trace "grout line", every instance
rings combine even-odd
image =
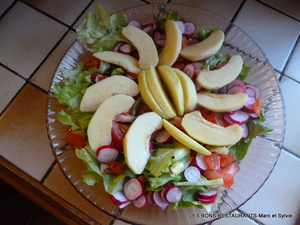
[[[0,15],[0,22],[6,14],[11,10],[18,1],[19,0],[15,0],[14,2],[10,4],[8,8]]]
[[[290,15],[289,14],[282,11],[281,11],[273,6],[269,4],[264,2],[261,0],[255,0],[258,2],[268,7],[268,8],[272,8],[271,9],[276,11],[290,18],[299,22],[300,22],[300,20]]]
[[[75,31],[74,27],[73,29],[74,26],[79,20],[86,12],[89,7],[94,3],[94,0],[91,0],[89,4],[85,7],[79,15],[74,21],[71,25],[71,29]]]
[[[299,159],[300,161],[300,155],[298,155],[290,150],[286,149],[288,148],[282,147],[282,151],[285,151],[286,153],[291,155],[297,159]]]
[[[246,1],[247,0],[243,0],[240,4],[240,5],[234,14],[231,20],[230,21],[231,23],[235,23],[234,22],[236,18],[239,14],[244,5]]]
[[[289,55],[288,56],[286,62],[283,67],[282,72],[284,73],[286,69],[286,68],[288,65],[290,61],[292,56],[294,53],[298,43],[300,44],[300,33],[299,33],[297,38],[296,39],[296,40],[293,46],[292,47],[292,48]]]

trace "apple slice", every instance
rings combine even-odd
[[[137,84],[131,79],[125,76],[119,75],[116,75],[109,77],[102,80],[98,82],[87,88],[84,94],[80,104],[80,110],[83,112],[95,112],[102,102],[109,97],[116,94],[122,94],[132,96],[136,96],[139,92],[139,88]]]
[[[200,70],[200,71],[196,80],[199,85],[209,90],[216,90],[226,85],[236,79],[242,70],[243,60],[240,55],[232,55],[230,59],[224,66],[219,69],[209,71],[209,70],[204,69]]]
[[[215,146],[228,146],[236,144],[240,140],[242,136],[243,130],[238,124],[234,124],[227,127],[223,127],[210,122],[204,119],[199,111],[194,111],[184,115],[181,124],[184,129],[187,133],[189,135],[196,140],[204,144]]]
[[[166,120],[163,120],[163,127],[169,132],[171,136],[179,142],[187,147],[204,155],[209,155],[212,153],[204,147],[199,143],[197,142],[185,133],[172,124]]]
[[[168,119],[176,116],[176,112],[172,103],[167,95],[167,94],[160,79],[156,69],[153,66],[149,66],[145,71],[145,75],[148,86],[151,93],[158,104],[167,116],[162,118]]]
[[[93,56],[105,62],[117,65],[121,67],[127,71],[131,73],[136,74],[141,70],[138,64],[138,60],[130,55],[111,51],[101,51],[103,52],[98,52],[93,54]]]
[[[95,151],[101,146],[106,145],[110,145],[112,140],[111,133],[112,126],[112,122],[115,116],[121,113],[126,112],[132,107],[135,101],[132,97],[125,95],[121,94],[117,94],[107,98],[99,107],[96,111],[91,120],[88,126],[87,130],[87,134],[89,143],[92,150]]]
[[[178,25],[175,21],[171,20],[167,20],[164,25],[165,26],[166,40],[165,44],[161,52],[158,57],[159,57],[159,60],[158,65],[163,65],[172,66],[177,59],[181,50],[182,46],[182,35],[180,29]]]
[[[196,88],[193,82],[189,76],[180,70],[176,68],[172,68],[173,70],[179,78],[181,82],[183,90],[184,96],[184,113],[190,112],[194,110],[197,103],[197,95]]]
[[[128,39],[134,45],[137,50],[139,55],[139,59],[138,64],[141,69],[145,69],[150,66],[152,66],[156,67],[158,63],[158,55],[157,50],[155,44],[153,40],[147,33],[140,29],[134,26],[130,25],[125,27],[122,30],[122,35]]]
[[[211,56],[217,53],[221,47],[223,43],[224,39],[224,35],[223,31],[219,30],[216,30],[211,33],[209,37],[208,37],[202,41],[196,44],[186,46],[186,47],[181,50],[181,56],[189,60],[193,61],[197,61],[202,60]]]
[[[132,171],[133,173],[137,174],[141,174],[144,170],[150,156],[149,145],[150,140],[152,133],[157,130],[162,128],[162,119],[159,115],[154,112],[147,112],[137,117],[135,121],[131,125],[128,130],[123,140],[125,161],[128,166]]]
[[[184,111],[184,97],[183,90],[180,79],[179,78],[176,74],[171,68],[171,67],[164,65],[162,65],[158,67],[159,74],[162,81],[169,93],[172,101],[174,105],[177,112],[177,115],[183,115]]]
[[[147,83],[146,78],[145,71],[143,70],[144,71],[140,71],[138,75],[138,82],[141,95],[146,104],[150,107],[149,108],[164,118],[169,118],[169,116],[165,114],[165,113],[158,104],[155,99],[151,92]]]
[[[201,106],[209,110],[216,112],[228,112],[237,110],[243,107],[245,103],[246,103],[248,99],[248,95],[247,94],[242,92],[238,92],[234,94],[216,94],[205,91],[202,91],[198,92],[197,97],[198,98],[197,103]]]

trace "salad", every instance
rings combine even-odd
[[[221,27],[197,25],[180,18],[177,11],[168,12],[165,19],[157,19],[141,25],[138,21],[132,21],[122,12],[108,15],[101,4],[96,4],[94,13],[87,13],[84,23],[77,30],[77,38],[94,55],[83,62],[79,62],[74,70],[62,69],[63,81],[54,87],[55,96],[61,104],[66,104],[67,109],[60,112],[57,119],[62,123],[70,127],[66,142],[75,149],[77,157],[85,163],[87,170],[82,172],[84,182],[90,185],[101,182],[113,203],[123,208],[130,204],[140,208],[150,205],[154,207],[159,207],[163,210],[192,207],[204,208],[209,212],[214,202],[221,202],[221,194],[223,190],[232,186],[234,182],[234,177],[239,171],[239,163],[245,156],[252,140],[258,135],[272,131],[263,124],[265,120],[260,88],[253,84],[247,83],[246,79],[251,68],[247,67],[239,55],[224,55],[219,52],[225,38]]]

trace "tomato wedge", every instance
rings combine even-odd
[[[227,154],[220,154],[221,159],[220,160],[220,164],[221,168],[222,168],[236,161],[235,160],[235,159],[233,155],[229,153]]]
[[[204,156],[204,161],[206,165],[208,168],[209,169],[213,169],[211,170],[217,171],[221,168],[220,166],[220,162],[221,158],[219,154],[217,153],[213,153],[210,155]]]
[[[89,58],[88,58],[85,63],[87,71],[89,68],[95,67],[98,68],[100,66],[100,62],[102,62],[98,59],[93,57]]]
[[[118,149],[123,149],[123,140],[126,133],[128,129],[128,126],[124,125],[126,124],[115,122],[117,121],[113,121],[112,126],[112,132],[111,130],[112,137],[112,141]]]
[[[102,166],[106,168],[101,172],[104,174],[112,174],[117,175],[121,174],[124,168],[125,164],[117,161],[111,161],[113,162],[102,163]]]
[[[255,113],[259,116],[260,116],[261,112],[262,104],[262,100],[258,98],[256,98],[254,104],[253,105],[253,109]]]
[[[71,131],[68,135],[66,139],[67,143],[74,148],[80,149],[84,147],[85,145],[86,140],[86,136],[80,131],[76,130],[77,131]]]

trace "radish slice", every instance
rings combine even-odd
[[[235,86],[230,87],[232,88],[227,89],[227,94],[234,94],[240,92],[241,92],[245,93],[245,89],[241,86],[237,85]]]
[[[144,25],[142,25],[142,30],[147,33],[150,33],[153,29],[153,24],[152,23],[148,23]]]
[[[141,24],[139,22],[132,20],[134,21],[130,21],[127,25],[135,26],[136,27],[140,29],[142,28]]]
[[[185,30],[183,34],[190,36],[191,36],[195,33],[196,29],[195,25],[193,23],[189,22],[185,22],[184,24]]]
[[[157,39],[159,40],[154,40],[157,45],[161,47],[165,46],[166,40],[162,39]]]
[[[245,93],[249,96],[255,98],[256,98],[256,93],[254,89],[250,87],[248,87],[247,86],[246,91]]]
[[[127,43],[123,43],[119,48],[119,52],[125,54],[129,54],[131,51],[131,45]]]
[[[140,180],[136,178],[130,178],[129,180],[125,182],[124,187],[124,193],[127,198],[132,201],[136,200],[137,199],[145,193],[145,189],[144,186]]]
[[[133,201],[134,206],[138,208],[142,208],[146,206],[147,202],[146,195],[143,195],[141,196],[137,199]]]
[[[242,124],[239,126],[241,126],[243,130],[242,137],[240,138],[244,139],[247,138],[249,134],[249,130],[247,125],[246,124]]]
[[[170,204],[164,201],[163,200],[160,195],[160,191],[154,191],[152,197],[153,202],[159,207],[163,210],[166,210],[168,207],[169,205]]]
[[[156,40],[164,39],[166,38],[162,38],[162,34],[158,31],[156,31],[153,36],[153,39]]]
[[[162,200],[163,200],[168,203],[172,204],[178,202],[181,198],[183,193],[181,188],[177,186],[171,185],[167,185],[161,192],[161,196]]]
[[[196,74],[198,74],[202,68],[202,64],[199,62],[194,62],[190,63],[193,64],[196,70]]]
[[[246,91],[246,87],[244,83],[241,79],[237,78],[231,82],[227,85],[228,89],[227,87],[228,90],[235,86],[239,86],[242,87],[244,93]]]
[[[234,123],[236,123],[240,125],[246,123],[248,121],[249,117],[248,113],[247,113],[243,111],[240,110],[236,111],[232,113],[228,114],[230,120]]]
[[[119,42],[115,45],[114,50],[114,52],[119,52],[120,46],[124,44],[126,42]]]
[[[153,197],[154,191],[149,191],[148,193],[147,191],[146,197],[147,203],[152,206],[156,207],[159,206],[155,204],[153,200]]]
[[[120,209],[124,208],[130,204],[132,202],[129,201],[120,205],[119,206]]]
[[[253,112],[247,112],[250,118],[255,119],[259,118],[259,115],[257,113]]]
[[[205,162],[204,161],[203,154],[199,153],[197,153],[193,158],[190,164],[192,166],[193,166],[197,167],[200,171],[204,171],[208,169],[208,168]]]
[[[199,169],[197,167],[193,166],[190,166],[186,168],[184,172],[184,176],[187,181],[192,182],[197,181],[201,178],[201,174]]]
[[[95,73],[94,71],[91,75],[91,81],[92,83],[96,83],[106,78],[99,72],[97,70]]]
[[[259,86],[252,84],[247,84],[246,87],[246,91],[247,89],[251,89],[255,92],[255,96],[253,97],[257,98],[260,98],[261,96],[262,91],[261,90]]]
[[[99,147],[96,152],[96,155],[99,161],[103,163],[115,161],[117,158],[119,154],[119,152],[116,147],[109,145],[106,145]]]
[[[109,194],[109,197],[113,203],[117,205],[121,205],[125,203],[129,202],[129,200],[125,195],[123,191],[118,191],[120,192],[117,192],[114,194],[113,195]]]
[[[218,191],[214,189],[211,189],[205,192],[198,192],[196,196],[196,200],[197,200],[204,204],[210,204],[214,202],[215,202],[216,199],[218,194]]]
[[[188,75],[191,79],[194,79],[196,76],[196,68],[194,64],[190,63],[188,64],[184,67],[183,72]]]
[[[172,137],[165,129],[161,129],[157,134],[155,138],[156,141],[164,144],[169,143],[172,141]]]
[[[194,82],[196,90],[196,92],[198,92],[202,90],[202,87],[196,82]]]
[[[226,113],[224,113],[223,116],[224,119],[227,123],[232,124],[233,124],[232,120],[230,119],[228,114]]]
[[[243,107],[243,111],[244,110],[248,112],[253,113],[254,111],[253,106],[255,102],[255,98],[248,96],[248,100],[247,101]]]
[[[119,122],[128,123],[132,123],[135,119],[136,117],[133,116],[128,113],[122,113],[117,115],[116,115],[114,119],[114,121]]]
[[[176,22],[179,27],[181,34],[184,34],[185,30],[185,26],[183,22],[181,21],[176,21]]]

